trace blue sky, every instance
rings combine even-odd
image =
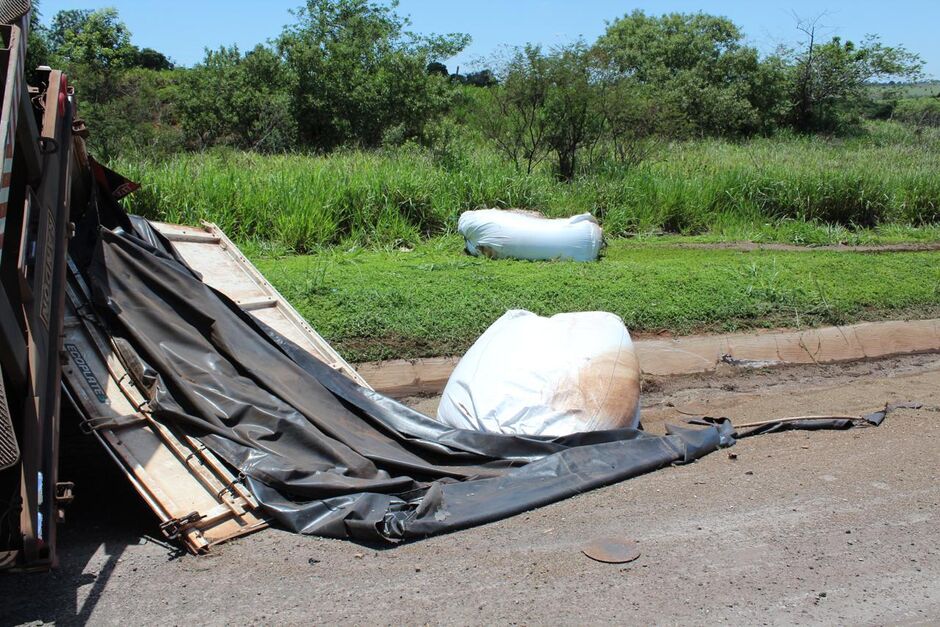
[[[940,79],[940,0],[755,0],[641,1],[589,0],[400,0],[399,13],[411,16],[414,31],[432,33],[465,32],[473,36],[473,44],[459,57],[447,62],[452,72],[458,63],[465,69],[473,69],[475,60],[490,56],[502,46],[537,42],[547,46],[570,42],[582,36],[590,42],[603,32],[606,21],[639,8],[651,13],[703,11],[728,16],[742,28],[750,43],[767,52],[780,43],[793,43],[797,38],[794,14],[810,18],[824,12],[825,32],[856,40],[869,33],[878,33],[886,44],[901,44],[925,58],[927,74]],[[282,26],[292,20],[289,10],[301,4],[301,0],[160,0],[40,0],[41,10],[46,21],[60,9],[115,6],[133,33],[136,45],[158,49],[180,64],[190,65],[202,59],[204,48],[235,43],[245,50],[278,34]]]

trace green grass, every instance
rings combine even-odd
[[[144,184],[144,189],[131,197],[131,209],[151,218],[184,223],[213,220],[239,242],[298,252],[315,251],[325,246],[358,244],[373,247],[412,245],[428,237],[451,234],[461,211],[482,207],[516,207],[536,209],[555,217],[590,211],[600,218],[609,237],[661,233],[812,244],[877,240],[889,232],[894,239],[936,239],[940,210],[940,129],[917,130],[899,123],[881,122],[869,125],[867,133],[846,139],[786,136],[745,141],[703,140],[659,145],[644,164],[628,169],[599,164],[569,185],[556,181],[546,166],[529,176],[517,171],[487,147],[465,140],[441,153],[414,146],[375,152],[349,151],[323,156],[297,155],[269,156],[235,152],[179,155],[160,162],[128,157],[111,165]]]
[[[508,309],[523,308],[545,315],[566,311],[605,310],[619,314],[634,333],[666,330],[681,333],[782,326],[797,327],[909,316],[935,316],[940,310],[940,257],[938,253],[888,253],[868,254],[824,251],[786,252],[683,249],[633,240],[614,240],[598,263],[495,261],[463,255],[459,237],[435,238],[411,250],[330,249],[314,255],[256,258],[258,267],[340,353],[354,361],[462,354],[487,327]]]

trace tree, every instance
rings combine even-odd
[[[605,80],[601,101],[604,119],[604,136],[615,160],[622,165],[634,166],[646,159],[651,147],[650,138],[682,136],[690,133],[689,124],[677,103],[665,99],[653,87],[638,83],[627,76]]]
[[[802,49],[786,51],[792,65],[790,95],[792,104],[790,119],[793,126],[800,131],[832,131],[852,122],[853,115],[869,97],[866,88],[867,84],[875,79],[898,78],[914,81],[921,76],[923,62],[920,57],[901,46],[884,46],[877,36],[869,35],[859,44],[833,36],[829,41],[819,43],[819,18],[799,21],[797,27],[806,37]]]
[[[499,70],[500,87],[494,90],[489,109],[482,112],[484,119],[480,125],[484,132],[494,143],[499,151],[514,164],[517,169],[524,169],[529,175],[548,152],[547,140],[548,124],[546,108],[548,84],[548,70],[546,60],[537,46],[528,45],[524,48],[514,50]]]
[[[481,70],[469,73],[463,77],[463,83],[469,85],[477,87],[491,87],[497,84],[497,81],[491,70],[487,69]]]
[[[33,0],[30,13],[30,19],[25,62],[25,72],[27,84],[36,85],[38,81],[37,67],[41,65],[49,65],[51,61],[51,50],[48,30],[41,23],[41,14],[38,0]]]
[[[446,77],[449,76],[449,73],[446,65],[440,62],[436,61],[431,61],[426,67],[426,72],[430,75],[438,75]]]
[[[52,19],[48,32],[51,59],[55,66],[59,66],[68,74],[70,83],[75,86],[79,102],[79,112],[92,130],[90,145],[100,158],[108,158],[131,136],[136,134],[139,112],[128,107],[140,91],[122,80],[125,72],[132,66],[137,50],[132,44],[130,32],[113,8],[96,10],[67,10],[58,12]],[[150,105],[138,102],[133,102],[147,111]]]
[[[286,63],[269,48],[260,45],[243,56],[236,47],[207,51],[204,61],[184,74],[179,96],[179,115],[185,138],[191,147],[201,149],[215,145],[227,145],[245,149],[268,151],[281,151],[295,146],[297,142],[297,125],[291,114],[290,97],[291,78]]]
[[[426,69],[432,60],[453,56],[470,41],[466,35],[453,35],[421,37],[407,31],[408,21],[395,13],[396,2],[386,5],[366,0],[308,0],[305,6],[295,11],[296,23],[286,28],[277,41],[278,50],[285,60],[295,80],[292,92],[292,106],[302,138],[306,143],[328,149],[350,141],[369,146],[377,146],[392,128],[401,137],[418,136],[425,123],[446,111],[453,94],[449,81],[437,74],[429,75]]]
[[[92,129],[89,139],[91,148],[99,158],[104,159],[134,150],[145,149],[150,155],[171,153],[180,150],[183,145],[177,117],[179,99],[179,72],[159,72],[142,68],[132,68],[123,72],[115,79],[114,88],[107,100],[93,105],[79,102],[79,111]]]
[[[580,43],[555,49],[547,58],[547,78],[549,83],[546,101],[547,129],[546,142],[557,158],[557,174],[563,181],[571,181],[576,174],[579,153],[599,139],[603,124],[603,112],[601,104],[601,91],[587,47]]]
[[[131,35],[115,9],[108,8],[97,10],[64,10],[55,14],[48,31],[48,40],[55,63],[62,66],[69,75],[84,106],[84,115],[91,122],[98,122],[95,107],[110,100],[116,92],[122,72],[133,66],[137,51],[131,43]]]
[[[657,92],[657,97],[678,107],[690,123],[690,131],[706,134],[733,134],[754,132],[760,128],[766,113],[762,108],[767,104],[762,94],[767,85],[755,80],[761,75],[761,64],[757,50],[743,44],[743,35],[737,26],[726,18],[699,13],[687,14],[673,13],[656,17],[637,10],[632,13],[610,23],[594,47],[601,65],[638,85]]]
[[[164,54],[151,48],[137,49],[136,57],[133,62],[134,66],[157,71],[173,70],[174,65]]]
[[[137,56],[137,48],[131,44],[131,34],[128,28],[119,18],[117,10],[111,7],[97,10],[70,10],[60,11],[53,19],[50,28],[50,43],[54,52],[67,63],[80,65],[90,69],[106,70],[127,68],[132,66]]]
[[[516,166],[528,173],[550,153],[556,157],[556,172],[561,180],[570,181],[576,174],[579,152],[599,139],[603,124],[603,111],[600,103],[601,87],[595,79],[591,56],[583,42],[558,48],[545,55],[539,46],[530,45],[514,51],[501,69],[500,87],[495,88],[492,103],[494,110],[482,127],[497,146]]]

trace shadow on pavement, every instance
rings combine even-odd
[[[30,573],[0,573],[0,624],[14,624],[45,622],[82,624],[87,622],[126,548],[159,536],[156,520],[98,442],[91,436],[81,434],[75,426],[77,419],[64,412],[62,426],[60,480],[74,481],[76,498],[66,511],[66,523],[59,526],[58,554],[59,566],[50,572]],[[150,537],[142,539],[142,532]]]

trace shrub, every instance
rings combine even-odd
[[[940,127],[940,98],[932,97],[928,98],[920,98],[904,99],[899,101],[893,112],[893,118],[906,123],[921,126]]]

